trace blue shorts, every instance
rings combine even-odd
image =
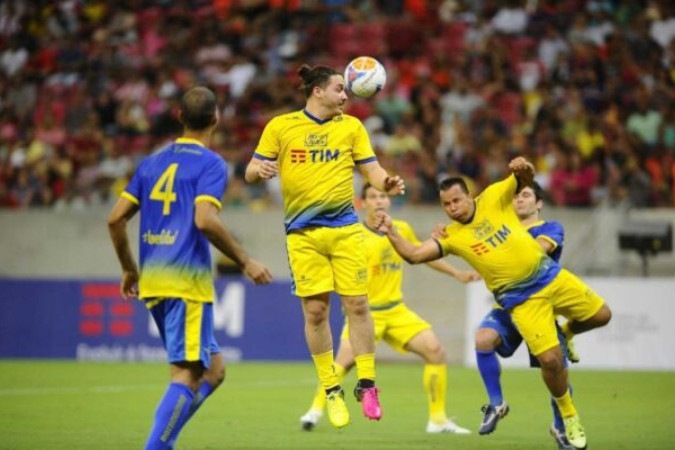
[[[148,303],[149,308],[158,329],[168,355],[168,361],[171,363],[200,361],[207,370],[210,366],[211,354],[220,353],[220,348],[215,338],[214,333],[213,304],[176,298],[166,298],[158,301],[154,299]]]
[[[495,330],[501,338],[501,344],[494,350],[502,357],[507,358],[513,355],[522,342],[523,339],[512,320],[510,315],[506,310],[499,308],[494,308],[488,312],[480,323],[479,328],[489,328]],[[556,328],[558,333],[558,337],[563,353],[563,359],[565,367],[567,367],[567,353],[566,340],[562,331],[556,321]],[[529,358],[531,367],[540,367],[538,360],[528,349]]]

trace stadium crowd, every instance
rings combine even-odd
[[[408,184],[407,203],[436,203],[438,179],[457,174],[464,175],[476,191],[506,175],[508,159],[521,154],[536,162],[539,181],[555,205],[585,208],[603,202],[629,201],[635,207],[673,207],[675,198],[675,5],[671,1],[597,0],[379,0],[122,0],[114,2],[99,0],[4,0],[0,2],[0,208],[83,208],[89,204],[107,202],[121,191],[139,160],[181,132],[174,115],[177,99],[190,85],[206,84],[218,93],[223,119],[212,146],[231,164],[228,204],[260,207],[279,200],[278,185],[248,186],[243,181],[244,169],[266,122],[275,114],[301,108],[304,101],[296,71],[302,63],[331,65],[340,69],[353,57],[364,54],[378,57],[388,70],[387,88],[369,100],[351,98],[347,112],[363,120],[383,166],[402,176]]]

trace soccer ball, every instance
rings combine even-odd
[[[355,96],[363,98],[369,98],[384,88],[386,81],[386,71],[383,65],[374,58],[367,56],[360,56],[351,61],[346,67],[344,75],[347,89],[352,92]]]

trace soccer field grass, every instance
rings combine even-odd
[[[350,394],[348,400],[353,422],[344,430],[335,430],[325,420],[312,432],[300,431],[299,418],[309,405],[314,389],[314,372],[310,364],[242,363],[229,365],[226,383],[207,402],[182,432],[177,449],[416,449],[556,449],[547,431],[551,420],[547,394],[536,370],[506,370],[503,377],[506,396],[513,409],[492,436],[478,436],[476,430],[482,416],[479,410],[485,399],[477,370],[453,367],[449,369],[448,412],[458,423],[471,429],[471,436],[429,435],[424,432],[427,412],[421,384],[422,366],[413,364],[379,364],[378,373],[384,416],[381,422],[368,422],[361,414],[360,407]],[[0,361],[0,449],[143,449],[157,402],[165,390],[168,370],[163,364],[126,364]],[[671,414],[675,407],[675,373],[585,371],[572,369],[575,397],[588,433],[590,449],[675,449],[675,431]],[[344,385],[351,390],[354,382],[353,374]]]

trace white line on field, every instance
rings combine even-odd
[[[90,387],[44,387],[12,388],[0,389],[0,397],[21,396],[52,394],[80,394],[85,393],[100,394],[117,393],[131,391],[138,391],[159,389],[165,387],[167,384],[153,383],[151,384],[123,385],[89,386]],[[306,379],[284,380],[266,380],[230,382],[238,387],[254,387],[259,388],[289,386],[301,384],[313,384],[317,382],[316,378],[304,378]]]

